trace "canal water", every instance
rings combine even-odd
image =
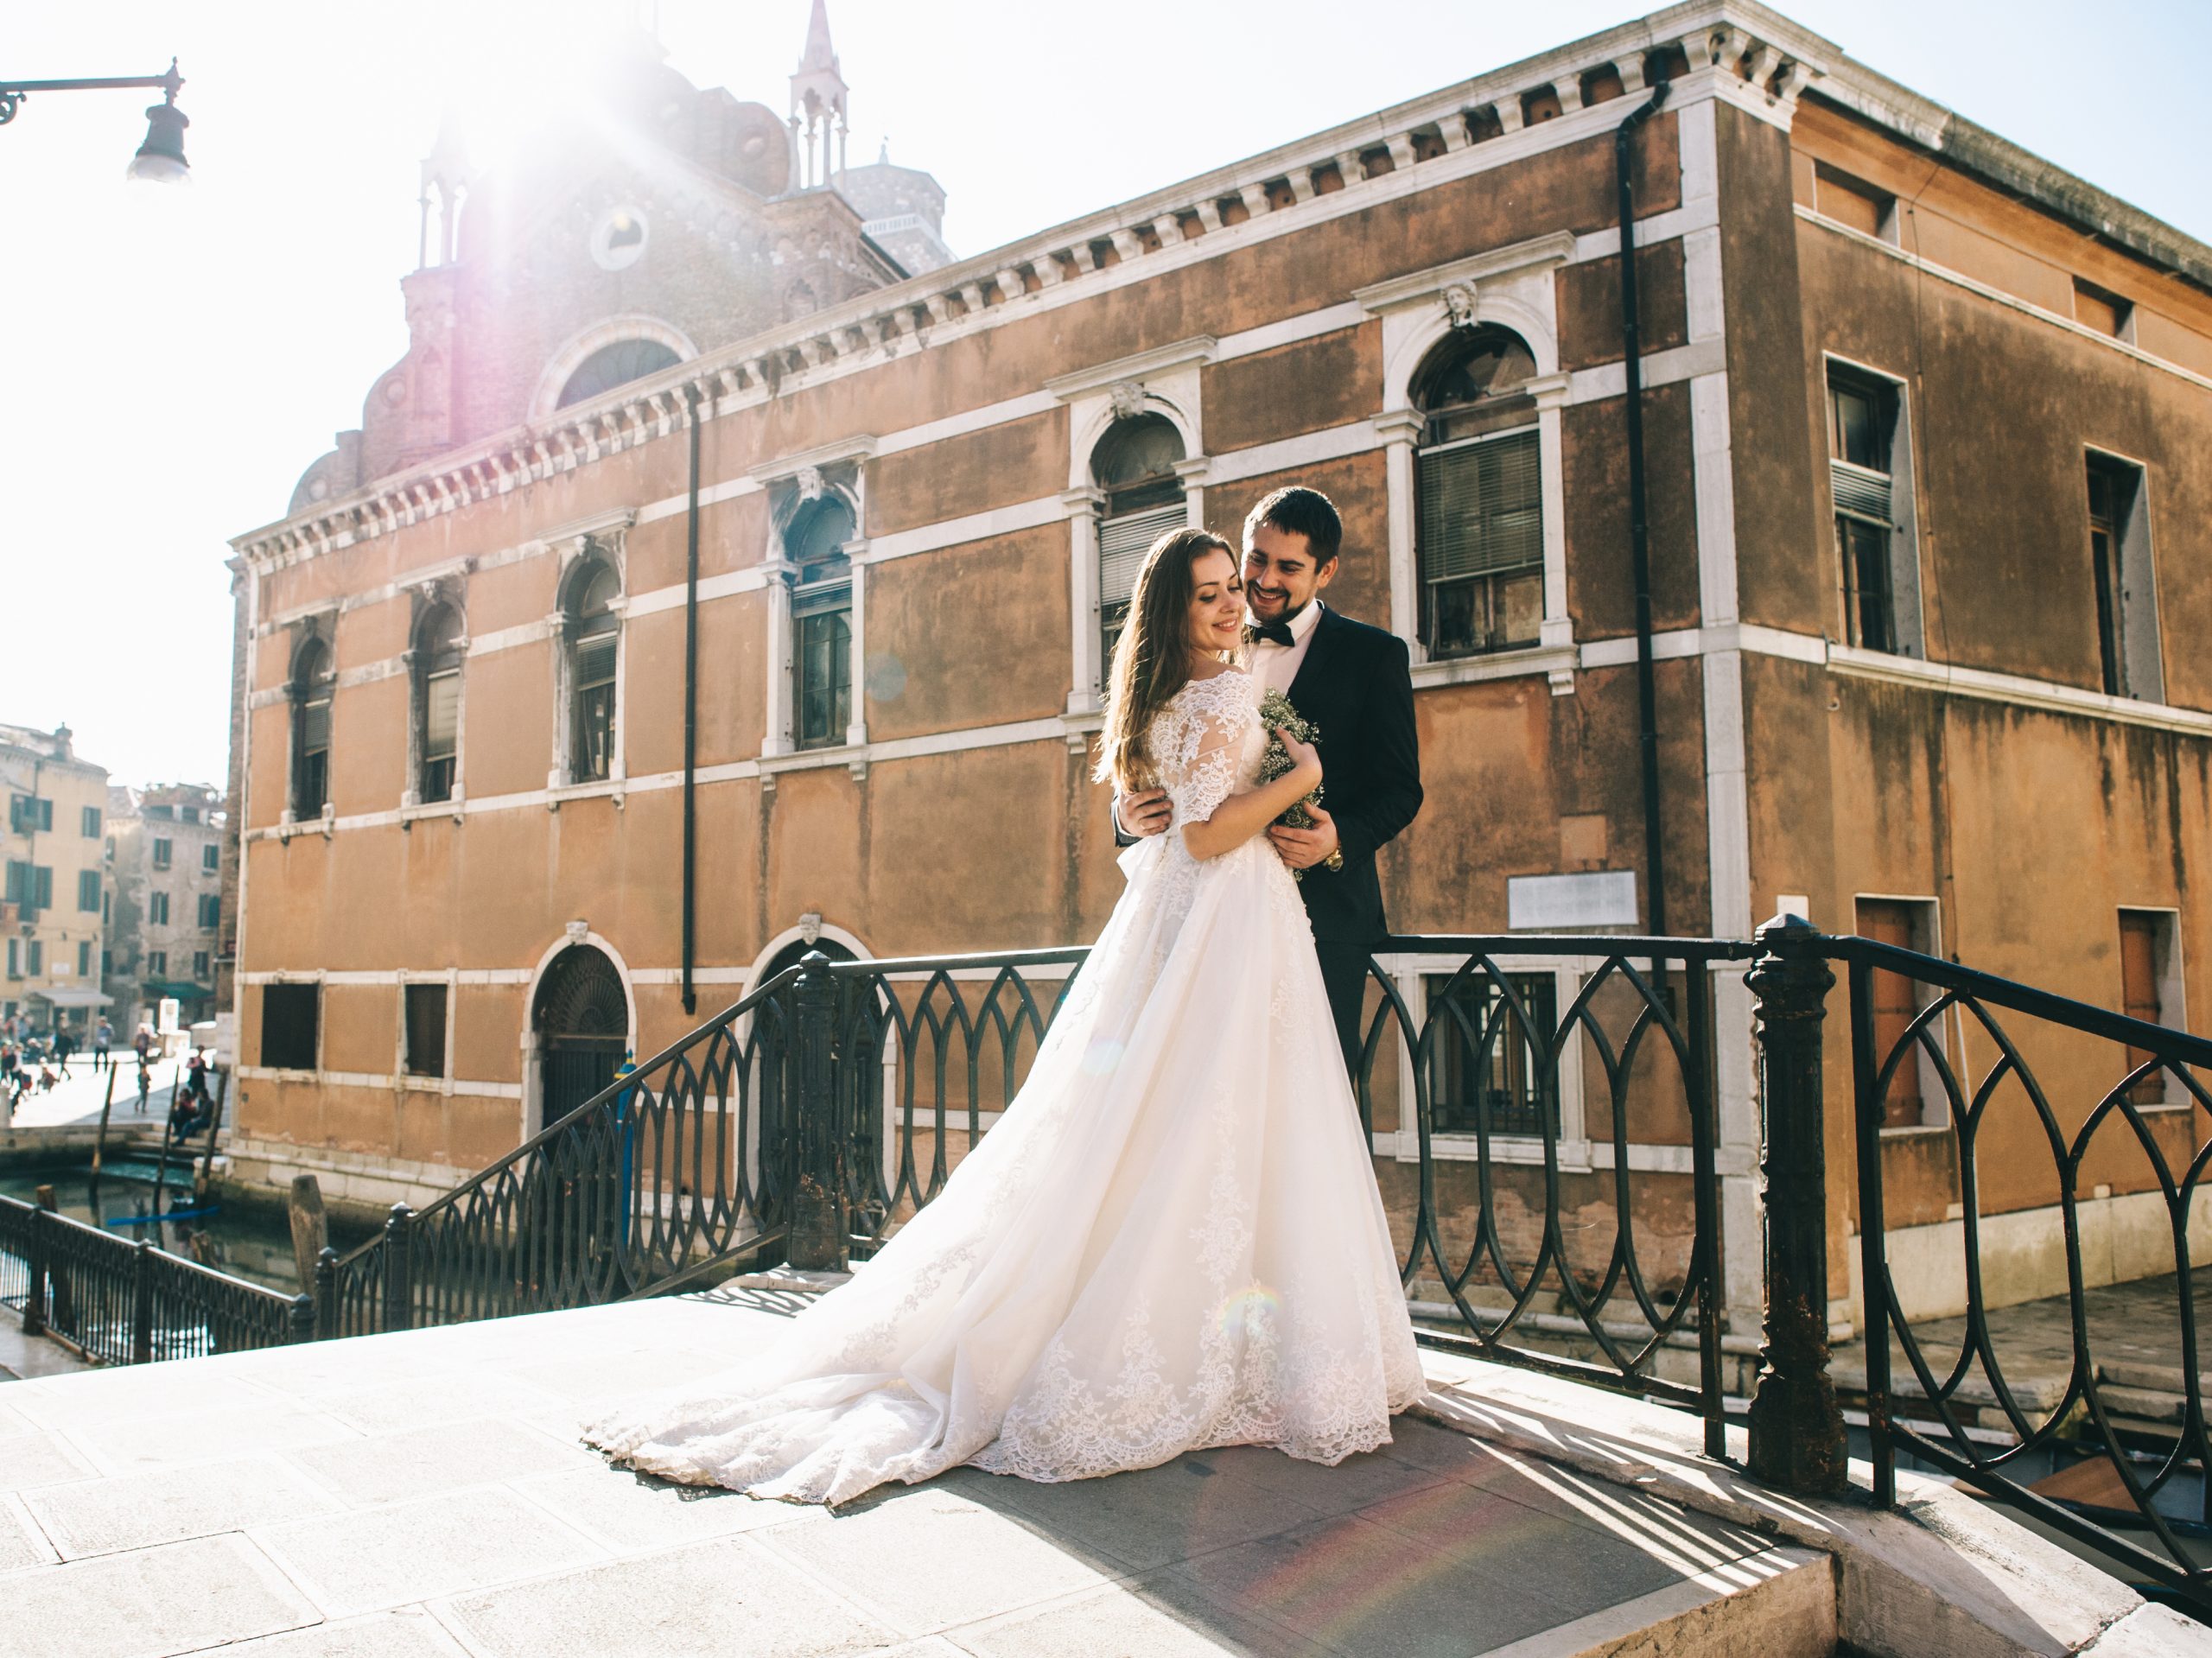
[[[216,1204],[200,1204],[193,1198],[191,1174],[172,1162],[165,1181],[158,1183],[156,1160],[129,1158],[106,1159],[96,1189],[88,1166],[77,1168],[48,1166],[30,1170],[0,1170],[0,1195],[31,1202],[41,1185],[54,1187],[58,1211],[125,1240],[149,1239],[156,1248],[192,1260],[192,1235],[203,1234],[207,1241],[200,1258],[221,1271],[291,1295],[299,1292],[288,1223],[281,1212],[262,1208],[227,1210]],[[349,1241],[333,1237],[342,1250]]]

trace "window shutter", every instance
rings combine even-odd
[[[611,633],[584,638],[578,643],[576,652],[576,678],[580,687],[611,683],[615,674],[616,638]]]
[[[331,704],[327,696],[303,703],[302,709],[302,746],[309,753],[326,749],[329,746]]]
[[[1135,578],[1150,548],[1165,533],[1187,526],[1188,509],[1182,500],[1169,505],[1104,519],[1098,525],[1099,570],[1099,599],[1103,607],[1125,602],[1132,597]]]
[[[430,677],[426,686],[424,754],[427,759],[442,759],[453,756],[456,747],[461,679],[456,672]]]
[[[51,867],[39,866],[35,872],[34,904],[41,912],[53,908],[53,871]]]
[[[1541,475],[1537,433],[1530,430],[1421,456],[1420,461],[1421,561],[1426,579],[1432,581],[1541,567],[1543,558]]]
[[[53,801],[41,798],[36,802],[38,815],[38,827],[41,832],[50,832],[53,826]]]
[[[1831,461],[1832,488],[1835,510],[1875,519],[1886,526],[1893,526],[1890,476],[1847,461]]]

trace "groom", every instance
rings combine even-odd
[[[1340,516],[1325,495],[1306,487],[1275,489],[1251,509],[1243,527],[1247,638],[1262,687],[1281,691],[1318,730],[1325,779],[1323,806],[1311,805],[1312,829],[1273,826],[1268,835],[1285,863],[1304,873],[1300,886],[1346,1068],[1357,1077],[1365,977],[1371,952],[1388,934],[1375,862],[1376,851],[1412,822],[1423,801],[1408,647],[1395,635],[1342,616],[1319,600],[1338,571],[1342,536]],[[1164,791],[1131,792],[1116,802],[1117,838],[1156,835],[1168,828],[1171,811]]]

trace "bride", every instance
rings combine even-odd
[[[920,1482],[962,1463],[1035,1481],[1064,1481],[1151,1466],[1202,1447],[1255,1443],[1326,1464],[1389,1441],[1389,1420],[1426,1389],[1387,1226],[1300,898],[1263,830],[1322,780],[1316,749],[1284,738],[1295,770],[1264,785],[1255,781],[1264,741],[1253,679],[1236,666],[1244,611],[1236,557],[1219,537],[1185,529],[1166,535],[1148,550],[1114,661],[1098,773],[1123,788],[1166,787],[1175,827],[1122,854],[1128,885],[1014,1101],[944,1187],[853,1279],[810,1308],[760,1357],[686,1391],[639,1402],[587,1427],[584,1437],[625,1463],[671,1479],[798,1502],[842,1504],[887,1481]]]

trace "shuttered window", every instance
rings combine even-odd
[[[1431,651],[1439,657],[1484,652],[1537,644],[1542,619],[1543,526],[1539,436],[1532,427],[1424,449],[1416,457],[1421,564],[1428,600],[1427,618]]]
[[[461,680],[458,670],[431,676],[425,687],[421,798],[427,802],[443,802],[452,797],[457,744]]]
[[[1162,536],[1187,526],[1187,506],[1179,498],[1172,503],[1103,518],[1098,526],[1100,607],[1102,635],[1102,661],[1109,664],[1125,620],[1137,575],[1151,546]]]
[[[611,773],[615,690],[617,643],[609,621],[609,632],[578,640],[575,654],[575,683],[576,708],[575,780],[581,781],[605,780]]]
[[[1431,583],[1541,566],[1542,557],[1541,502],[1537,433],[1530,429],[1478,440],[1421,454],[1421,529],[1425,576]]]
[[[1898,516],[1891,453],[1897,410],[1894,388],[1831,368],[1828,379],[1830,471],[1847,643],[1865,649],[1894,653],[1901,648],[1891,568]]]

